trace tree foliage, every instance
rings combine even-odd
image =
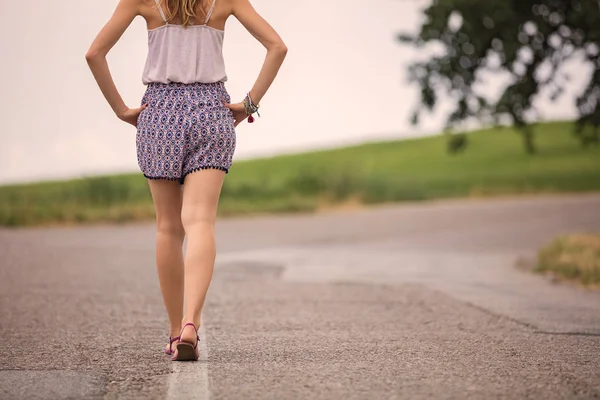
[[[600,125],[600,0],[433,0],[431,5],[424,10],[425,20],[417,35],[399,34],[399,40],[421,48],[434,47],[443,51],[432,51],[427,60],[416,62],[409,67],[409,78],[420,85],[421,99],[413,117],[413,122],[418,123],[422,111],[434,111],[441,93],[448,93],[455,107],[446,121],[449,127],[471,118],[492,122],[506,121],[515,124],[523,135],[526,150],[531,153],[535,152],[533,136],[528,124],[537,118],[533,101],[544,92],[553,100],[561,96],[570,78],[561,68],[568,60],[579,57],[593,66],[593,72],[588,85],[576,100],[579,115],[577,133],[584,144],[598,140],[598,129]],[[482,94],[486,79],[502,74],[510,76],[510,80],[499,97],[492,99]]]

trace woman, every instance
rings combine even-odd
[[[156,258],[160,286],[170,322],[170,338],[164,352],[179,361],[198,359],[198,334],[201,312],[212,277],[215,255],[214,228],[218,201],[224,177],[230,168],[236,142],[235,126],[246,119],[251,123],[261,100],[274,80],[287,52],[286,46],[270,25],[258,15],[248,0],[120,0],[115,12],[93,42],[86,56],[90,68],[102,92],[118,118],[138,128],[136,141],[139,167],[148,180],[156,212],[157,229]],[[149,33],[149,53],[143,76],[147,89],[140,108],[127,108],[115,86],[105,57],[138,14],[146,20]],[[251,34],[264,45],[267,51],[266,59],[255,83],[242,102],[232,104],[223,83],[227,80],[222,52],[224,29],[227,19],[233,14]],[[184,260],[182,248],[184,237],[187,237],[187,249]]]

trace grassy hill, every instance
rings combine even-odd
[[[571,122],[539,124],[535,128],[539,154],[531,156],[524,153],[519,135],[511,128],[489,129],[469,134],[469,147],[464,154],[448,155],[446,151],[446,139],[442,136],[413,140],[382,142],[331,150],[236,162],[226,179],[219,211],[223,215],[271,212],[307,211],[349,203],[360,204],[480,196],[589,191],[600,190],[600,146],[583,149],[573,137]],[[8,226],[103,221],[118,222],[153,218],[153,208],[145,179],[139,173],[65,181],[0,187],[0,225]]]

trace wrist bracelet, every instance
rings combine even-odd
[[[253,102],[249,92],[248,92],[243,102],[245,109],[246,113],[248,116],[248,121],[249,123],[253,123],[255,119],[254,118],[252,114],[256,113],[260,118],[260,114],[258,111],[260,105]]]

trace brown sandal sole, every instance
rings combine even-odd
[[[181,342],[177,343],[175,357],[172,359],[175,361],[197,361],[199,357],[199,353],[197,348],[196,348],[190,343]]]

